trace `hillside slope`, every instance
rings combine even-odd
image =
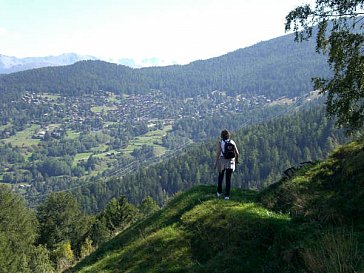
[[[231,201],[216,199],[214,186],[198,186],[173,198],[166,207],[149,218],[131,227],[100,248],[73,268],[71,272],[263,272],[364,272],[364,206],[362,202],[364,198],[364,138],[338,149],[326,160],[298,171],[292,179],[283,179],[260,193],[234,189]]]

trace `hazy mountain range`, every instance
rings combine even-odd
[[[0,55],[0,74],[6,74],[36,68],[51,66],[56,66],[69,65],[77,62],[83,60],[97,60],[97,58],[92,56],[80,55],[73,53],[67,53],[56,56],[36,57],[19,58],[11,56]]]
[[[85,55],[81,55],[74,53],[65,53],[60,55],[54,56],[36,57],[32,57],[20,58],[12,56],[0,55],[0,74],[7,74],[31,69],[38,68],[53,66],[57,66],[70,65],[83,60],[100,60],[102,59],[93,56]],[[148,67],[155,66],[162,66],[174,64],[174,63],[154,57],[152,58],[147,58],[140,60],[130,58],[112,59],[106,59],[103,61],[125,65],[134,68]]]

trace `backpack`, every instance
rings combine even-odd
[[[235,158],[235,146],[234,144],[229,141],[231,140],[224,140],[224,150],[223,155],[225,159],[230,159]]]

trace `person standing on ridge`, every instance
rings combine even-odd
[[[215,159],[215,167],[219,173],[218,178],[217,195],[218,199],[222,194],[222,183],[225,175],[226,186],[225,191],[225,200],[229,200],[230,196],[231,182],[231,178],[232,174],[235,169],[235,164],[238,164],[238,160],[239,154],[236,144],[233,140],[230,139],[230,134],[226,129],[221,132],[221,139],[218,143],[217,151]]]

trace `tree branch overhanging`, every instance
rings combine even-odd
[[[334,0],[316,0],[315,9],[308,5],[302,5],[291,11],[286,17],[286,22],[285,27],[286,31],[293,30],[295,34],[295,40],[299,42],[310,39],[313,35],[313,30],[317,28],[316,37],[316,51],[323,54],[327,54],[329,58],[328,63],[333,73],[331,77],[326,79],[318,78],[315,79],[315,87],[321,89],[323,93],[327,93],[327,111],[329,115],[337,118],[336,122],[338,126],[346,128],[349,133],[364,127],[364,58],[363,54],[364,44],[363,22],[364,18],[364,0],[357,1],[351,0],[344,1]]]

